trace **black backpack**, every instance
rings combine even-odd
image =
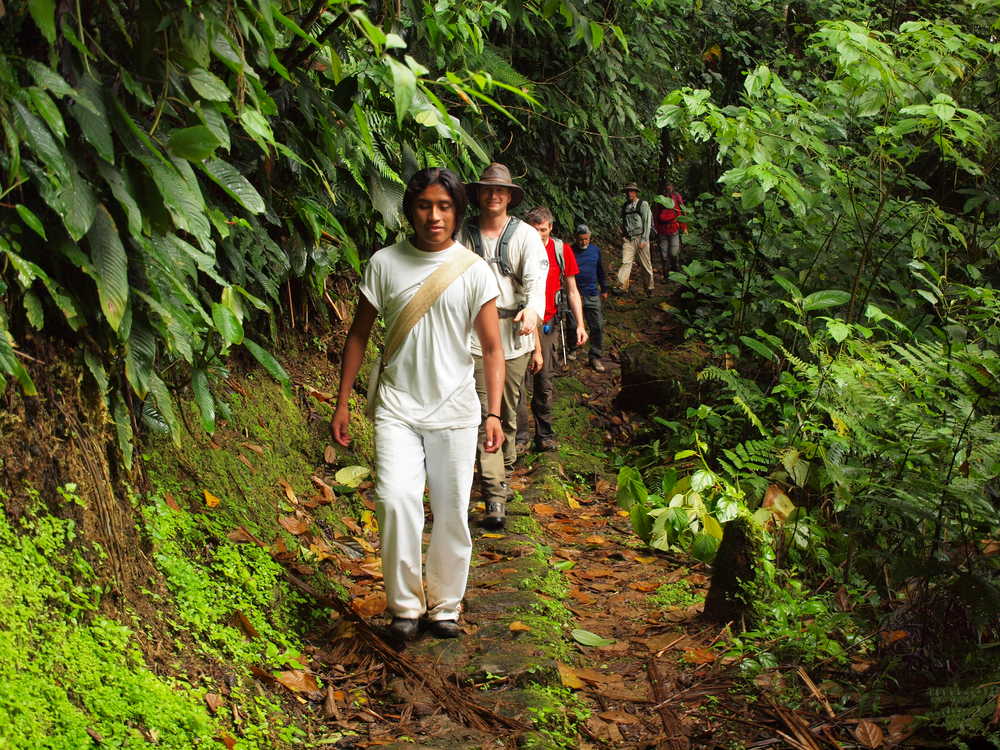
[[[511,216],[500,237],[497,251],[499,268],[502,275],[509,277],[513,275],[513,268],[511,264],[508,251],[511,238],[521,221],[516,217]],[[466,235],[472,246],[471,249],[481,257],[484,257],[484,250],[481,232],[477,223],[473,221],[466,225]]]

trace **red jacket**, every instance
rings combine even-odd
[[[673,199],[673,208],[670,208],[661,206],[654,214],[654,225],[659,236],[670,236],[675,235],[680,231],[686,232],[687,228],[686,224],[678,222],[677,219],[681,214],[684,201],[681,195],[675,192],[670,196],[666,196]]]

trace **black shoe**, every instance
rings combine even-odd
[[[536,438],[535,445],[536,450],[540,452],[552,451],[558,449],[558,444],[554,437],[545,436],[545,437]]]
[[[434,637],[441,638],[455,638],[461,636],[461,630],[456,620],[436,620],[428,623],[428,630]]]
[[[410,641],[415,639],[419,632],[419,621],[416,619],[402,618],[394,618],[388,629],[391,636],[396,639],[402,641]]]
[[[492,499],[485,502],[486,512],[481,522],[482,526],[489,529],[502,529],[505,523],[506,509],[506,501]]]

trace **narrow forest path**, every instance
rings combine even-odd
[[[625,446],[634,434],[631,419],[612,405],[620,386],[618,350],[637,339],[661,346],[673,332],[663,295],[611,297],[606,304],[609,339],[608,373],[597,373],[585,365],[585,357],[567,363],[557,379],[556,423],[561,445],[557,451],[529,454],[519,462],[513,484],[516,494],[504,532],[486,532],[476,524],[483,503],[474,501],[469,513],[475,547],[463,621],[464,637],[441,641],[425,636],[403,650],[411,675],[398,676],[358,645],[355,628],[343,621],[318,637],[311,667],[330,686],[325,697],[326,723],[316,729],[335,747],[478,748],[494,747],[581,748],[612,747],[689,748],[694,736],[711,737],[711,727],[688,724],[673,699],[706,698],[717,691],[711,647],[719,629],[698,621],[708,581],[702,565],[649,551],[631,531],[627,514],[615,504],[615,474],[610,451]],[[384,620],[376,532],[359,527],[371,545],[365,557],[351,564],[353,606],[378,629]],[[460,701],[473,701],[522,727],[466,727],[411,672],[447,680]]]

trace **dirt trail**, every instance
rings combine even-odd
[[[463,618],[464,638],[444,642],[426,636],[405,649],[403,658],[428,675],[444,676],[454,687],[455,700],[471,701],[525,726],[521,733],[508,727],[464,727],[454,707],[437,703],[424,683],[380,666],[349,637],[355,629],[343,624],[317,640],[316,669],[331,687],[326,708],[331,741],[340,735],[337,747],[386,746],[444,748],[513,747],[689,747],[712,728],[685,723],[684,708],[726,688],[709,647],[720,633],[698,620],[708,580],[700,566],[647,550],[630,530],[628,517],[615,503],[614,475],[604,451],[633,437],[630,416],[618,413],[612,403],[620,382],[618,348],[639,339],[658,344],[673,334],[662,296],[610,298],[606,307],[611,344],[605,373],[595,373],[581,361],[569,361],[558,381],[557,417],[567,431],[558,451],[528,455],[518,465],[513,485],[518,495],[502,533],[485,532],[475,524],[482,504],[474,501],[470,518],[476,545]],[[358,610],[378,611],[380,579],[362,576],[352,590]],[[386,618],[380,614],[369,620],[377,628]]]

